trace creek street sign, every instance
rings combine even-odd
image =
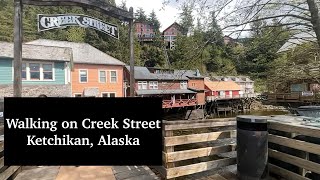
[[[48,15],[42,14],[38,14],[38,31],[44,31],[52,29],[63,28],[65,28],[69,26],[77,26],[87,28],[91,28],[97,30],[106,34],[114,38],[119,39],[119,32],[118,27],[119,26],[108,23],[106,23],[98,19],[89,16],[77,14],[52,14]]]

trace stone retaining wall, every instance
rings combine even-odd
[[[69,85],[23,85],[22,92],[22,96],[25,97],[36,97],[40,95],[40,94],[44,94],[48,96],[49,97],[71,97],[71,85],[67,84]],[[0,99],[4,97],[12,97],[13,95],[13,85],[0,85]]]

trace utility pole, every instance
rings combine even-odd
[[[21,97],[22,95],[22,80],[21,76],[22,66],[22,38],[23,40],[22,33],[22,1],[20,0],[14,0],[14,86],[13,84],[14,97]]]
[[[132,18],[129,22],[129,33],[130,49],[130,97],[134,97],[135,95],[135,87],[134,70],[134,43],[133,26],[133,20]],[[134,8],[130,7],[129,11],[133,16],[133,9]]]

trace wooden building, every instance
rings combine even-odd
[[[23,44],[22,59],[22,96],[27,97],[36,97],[42,94],[53,97],[66,97],[71,96],[71,79],[70,72],[72,64],[72,51],[70,48],[60,47],[56,47],[37,45]],[[0,42],[0,98],[13,96],[13,88],[14,70],[13,65],[14,51],[14,44],[10,42]]]
[[[163,31],[163,35],[166,48],[169,49],[174,49],[175,47],[175,42],[177,38],[178,35],[181,35],[181,26],[177,23],[176,22],[172,24],[167,28]]]
[[[156,32],[157,32],[160,30],[156,30],[151,23],[147,22],[137,21],[134,24],[135,30],[135,34],[139,41],[142,42],[153,42],[156,36]]]
[[[180,107],[201,106],[205,104],[204,91],[204,77],[202,77],[198,71],[184,70],[174,70],[154,68],[140,67],[135,67],[135,72],[134,74],[136,83],[135,84],[135,92],[137,96],[146,97],[155,96],[163,98],[163,108],[175,108]],[[130,72],[130,68],[126,66],[125,75],[125,84],[130,87],[129,80]],[[127,96],[129,93],[129,88],[126,88]]]
[[[86,43],[79,43],[63,41],[59,41],[40,39],[35,41],[30,42],[27,44],[33,44],[49,46],[58,47],[67,47],[72,49],[74,68],[71,74],[72,90],[72,96],[77,97],[87,96],[94,97],[124,97],[123,86],[123,71],[125,64],[122,62],[116,59]]]
[[[240,95],[241,88],[240,87],[238,84],[232,81],[212,81],[207,79],[206,78],[204,82],[206,91],[205,96],[206,94],[206,100],[211,101],[218,99],[230,99],[241,98]]]

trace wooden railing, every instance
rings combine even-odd
[[[268,100],[272,102],[296,102],[313,101],[320,101],[320,96],[316,94],[310,95],[302,95],[302,92],[293,92],[291,93],[269,93],[268,96]]]
[[[177,99],[173,101],[171,100],[163,100],[162,105],[163,108],[173,108],[178,107],[193,106],[197,105],[197,99]]]
[[[220,156],[221,153],[232,152],[235,148],[235,139],[230,139],[235,137],[235,125],[236,123],[234,118],[229,118],[227,119],[197,120],[193,121],[165,121],[163,130],[164,136],[163,161],[163,167],[156,167],[165,179],[169,179],[189,175],[236,164],[235,152],[233,157]],[[217,143],[217,139],[224,139],[222,144],[216,145],[212,143]]]
[[[19,166],[4,166],[4,136],[3,138],[4,130],[4,126],[2,125],[0,125],[0,180],[14,179],[14,178],[17,174],[21,172],[21,167]]]
[[[299,125],[297,124],[287,124],[276,122],[269,122],[268,126],[269,128],[269,134],[268,138],[269,144],[269,167],[270,173],[278,179],[284,178],[289,180],[294,179],[320,179],[320,128]],[[308,171],[319,174],[318,178],[309,173],[312,177],[307,178],[305,175]],[[317,141],[318,144],[310,143],[313,141]],[[308,138],[304,137],[308,135]],[[315,159],[317,159],[315,163]]]

